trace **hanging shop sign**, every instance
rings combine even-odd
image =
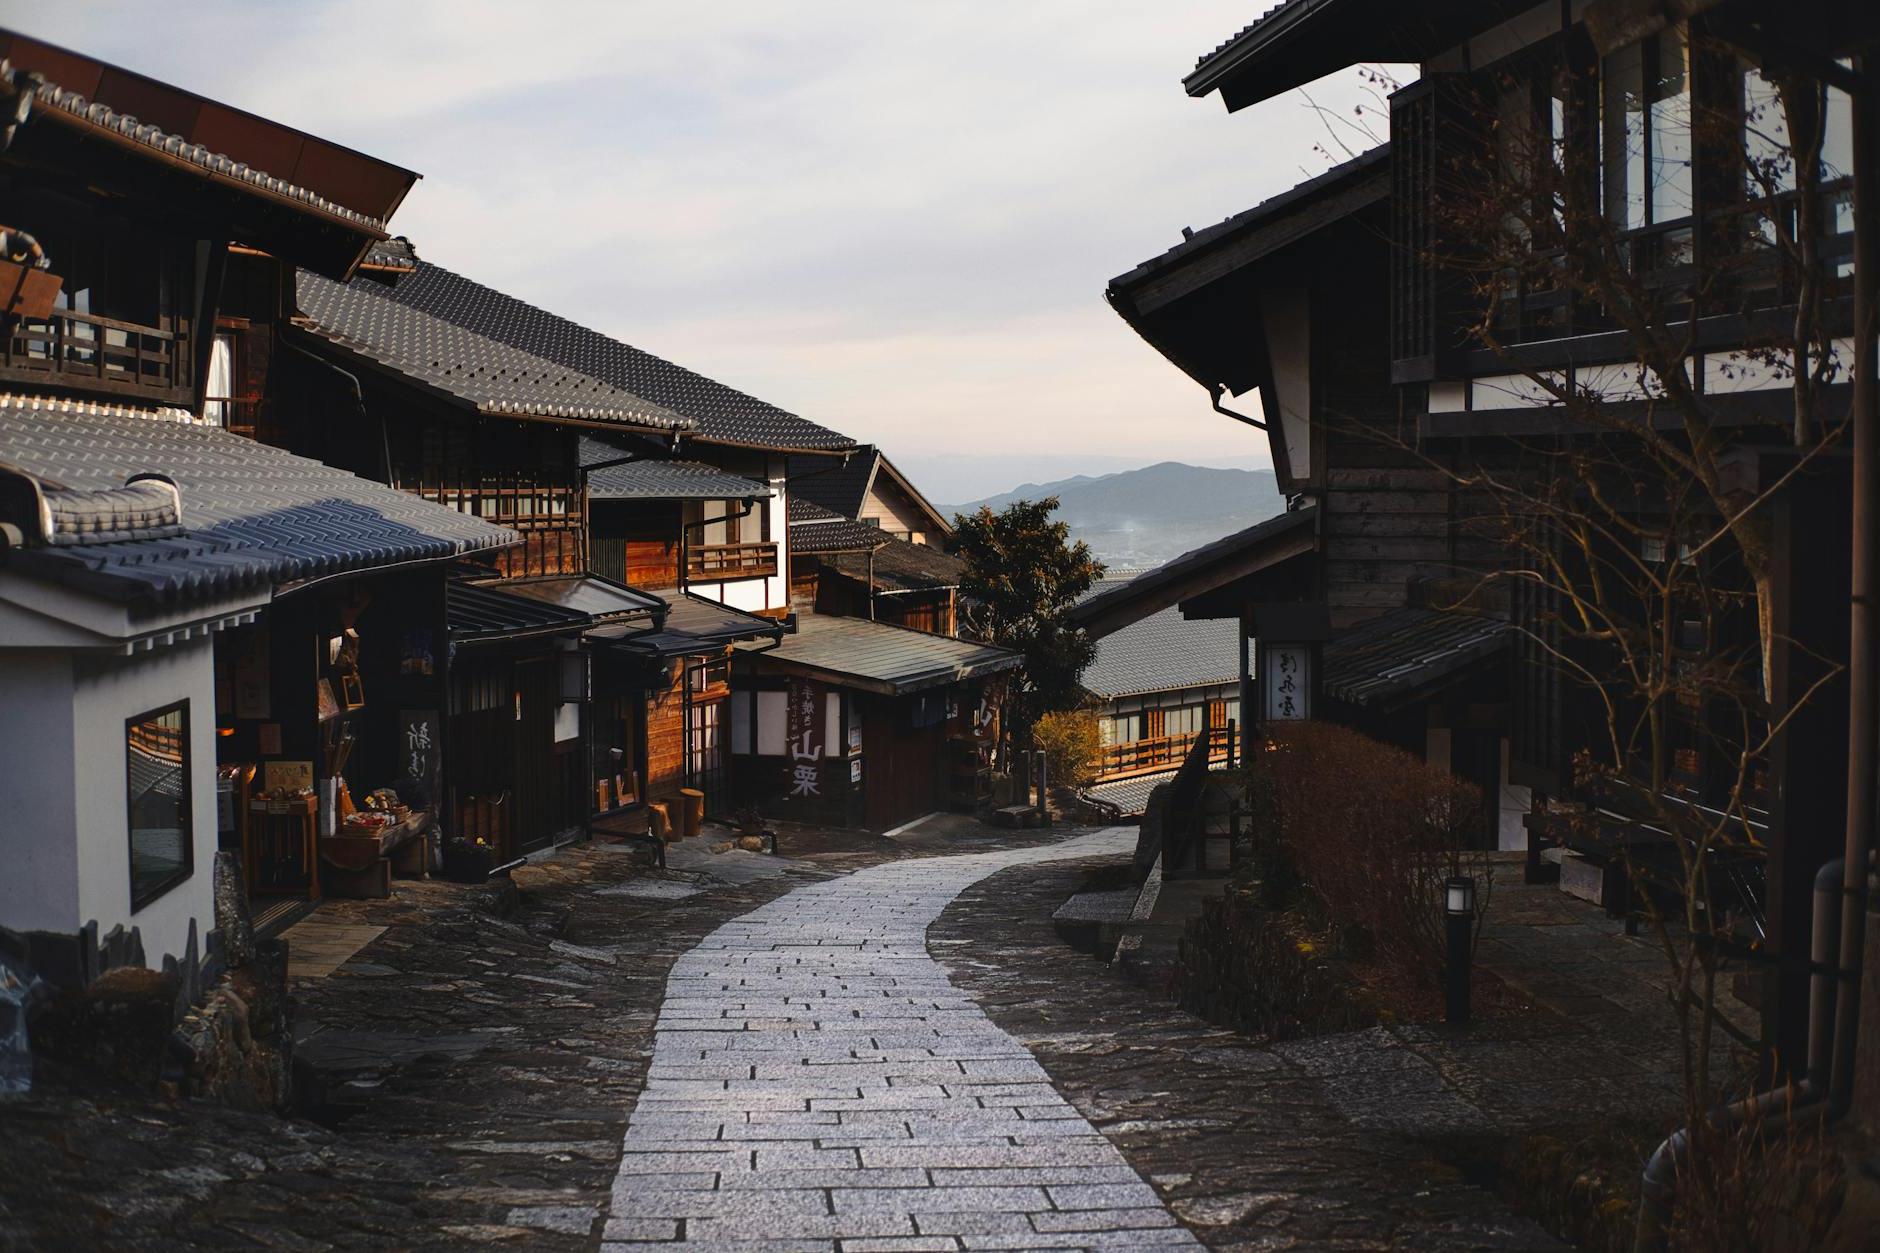
[[[787,728],[789,752],[792,760],[791,796],[813,798],[821,795],[821,760],[824,748],[824,713],[825,703],[822,685],[810,679],[791,677],[787,694]]]

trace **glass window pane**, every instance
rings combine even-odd
[[[127,723],[127,775],[132,907],[137,910],[189,876],[193,863],[187,705],[180,705],[134,718]]]
[[[1654,41],[1657,55],[1649,109],[1651,172],[1651,220],[1659,223],[1688,216],[1693,211],[1692,186],[1692,122],[1688,48],[1679,29],[1673,26]]]
[[[1621,229],[1631,229],[1645,225],[1645,152],[1643,48],[1635,43],[1605,58],[1602,75],[1602,169],[1604,202],[1607,218]]]
[[[1786,117],[1775,84],[1763,77],[1756,67],[1746,64],[1743,73],[1743,117],[1745,153],[1749,164],[1747,170],[1748,194],[1755,197],[1794,190],[1793,165],[1790,157]]]

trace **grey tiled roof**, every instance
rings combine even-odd
[[[757,668],[803,673],[845,686],[895,695],[913,693],[979,676],[1015,669],[1023,663],[1022,655],[1005,649],[857,618],[811,614],[800,617],[796,633],[784,636],[778,647],[749,655]]]
[[[857,519],[880,456],[879,449],[866,444],[844,462],[825,457],[793,457],[788,466],[791,499],[802,499],[813,503],[832,513],[852,520]]]
[[[1328,193],[1347,183],[1360,183],[1365,177],[1376,173],[1380,178],[1374,197],[1366,196],[1366,202],[1387,196],[1388,184],[1381,180],[1389,159],[1389,146],[1386,142],[1370,149],[1252,207],[1235,214],[1218,223],[1186,234],[1183,240],[1157,256],[1110,280],[1109,287],[1112,297],[1162,273],[1180,261],[1234,237],[1240,236],[1281,218],[1296,207],[1303,208],[1322,193]],[[1336,219],[1327,216],[1321,225],[1328,225]]]
[[[1080,678],[1084,687],[1097,696],[1111,698],[1237,681],[1239,670],[1239,622],[1231,619],[1186,620],[1178,607],[1170,607],[1096,640],[1096,657]]]
[[[792,494],[788,499],[789,546],[792,553],[852,552],[878,548],[894,541],[879,528],[851,521],[813,502]]]
[[[1361,623],[1324,644],[1322,688],[1329,697],[1358,705],[1374,705],[1422,690],[1502,651],[1512,643],[1513,627],[1503,621],[1474,614],[1406,606]]]
[[[587,476],[591,498],[599,500],[687,500],[691,499],[724,500],[752,499],[769,495],[770,485],[736,475],[704,462],[650,456],[644,459],[594,470]],[[583,466],[612,460],[637,451],[616,446],[605,440],[583,437],[580,442],[580,458]]]
[[[964,578],[965,562],[941,549],[928,545],[918,545],[897,539],[891,539],[869,554],[846,552],[812,554],[825,565],[859,581],[865,581],[872,573],[875,588],[881,590],[919,590],[958,587]]]
[[[383,232],[380,220],[344,207],[309,190],[115,110],[0,60],[0,79],[9,85],[13,94],[31,93],[31,109],[26,122],[34,121],[34,113],[56,123],[107,134],[159,155],[187,162],[214,178],[268,193],[306,209],[344,222],[356,229],[375,234]]]
[[[254,441],[149,410],[17,395],[0,397],[0,459],[56,485],[82,490],[120,487],[133,474],[156,471],[174,480],[180,490],[182,535],[75,546],[12,549],[3,560],[15,569],[121,600],[194,601],[321,576],[503,547],[517,540],[513,532],[400,491]]]
[[[1219,58],[1231,48],[1245,40],[1264,25],[1282,15],[1283,11],[1290,9],[1298,10],[1310,7],[1314,0],[1279,0],[1258,18],[1197,59],[1196,69],[1204,68]]]
[[[854,447],[853,439],[593,330],[420,259],[415,273],[398,277],[389,289],[392,298],[431,316],[594,377],[698,424],[693,437],[715,442],[791,451],[832,451]]]
[[[1171,770],[1089,785],[1081,791],[1090,798],[1116,806],[1126,818],[1140,817],[1145,813],[1151,794],[1158,785],[1173,781],[1178,771]],[[1212,772],[1226,769],[1225,764],[1210,766]]]
[[[1245,551],[1258,551],[1263,544],[1294,531],[1309,531],[1316,525],[1317,505],[1308,505],[1299,509],[1285,512],[1183,554],[1126,582],[1106,583],[1072,607],[1069,615],[1072,621],[1083,624],[1136,602],[1152,604],[1169,588],[1198,580],[1206,582],[1213,573],[1229,569],[1230,560]],[[1221,578],[1221,582],[1233,581],[1231,576]]]
[[[298,305],[312,321],[311,331],[347,355],[395,373],[486,415],[522,418],[573,419],[649,429],[691,430],[696,424],[620,388],[569,367],[504,344],[390,298],[389,285],[363,276],[343,285],[302,269],[298,274]]]

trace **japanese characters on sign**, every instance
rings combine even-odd
[[[1259,647],[1262,671],[1264,717],[1268,720],[1302,720],[1310,717],[1310,653],[1304,645],[1268,644],[1261,640]]]
[[[809,679],[792,678],[789,683],[787,702],[788,751],[792,760],[791,793],[792,797],[813,798],[821,795],[821,760],[824,754],[823,694],[821,685]]]

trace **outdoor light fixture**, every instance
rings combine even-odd
[[[1447,878],[1445,882],[1446,914],[1452,917],[1459,916],[1473,917],[1475,886],[1472,878],[1461,876]]]
[[[1469,876],[1449,876],[1444,883],[1444,904],[1446,939],[1446,1021],[1452,1024],[1466,1023],[1470,1017],[1471,954],[1475,917],[1475,881]]]

